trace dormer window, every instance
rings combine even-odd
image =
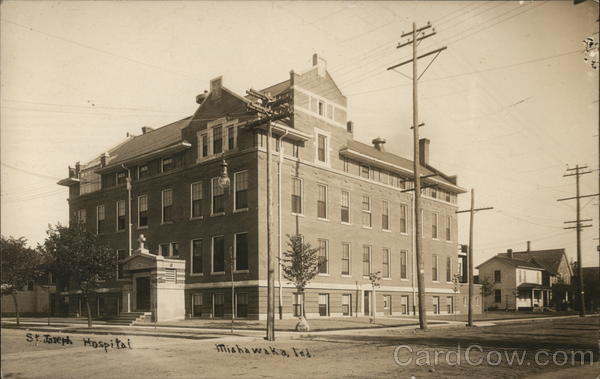
[[[143,166],[138,166],[138,179],[142,179],[149,176],[149,166],[147,165],[141,165]]]
[[[127,174],[126,172],[118,172],[116,178],[117,185],[120,185],[125,183],[126,182]]]
[[[223,130],[222,126],[217,126],[212,129],[213,135],[213,154],[218,154],[222,152],[223,152]]]
[[[161,170],[162,172],[166,172],[172,170],[174,167],[174,161],[172,157],[168,157],[170,158],[163,158],[161,161]]]

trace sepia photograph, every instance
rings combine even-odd
[[[0,151],[1,379],[47,378],[600,378],[600,12],[598,0],[215,1],[101,1],[5,0],[0,2]]]

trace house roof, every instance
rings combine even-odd
[[[544,270],[544,267],[540,266],[535,262],[531,262],[523,260],[515,259],[511,259],[507,257],[497,255],[493,257],[482,263],[476,267],[478,269],[485,264],[493,260],[496,260],[501,262],[506,263],[515,267],[527,268],[531,269]]]
[[[565,249],[551,249],[547,250],[533,250],[529,251],[513,252],[513,259],[516,259],[529,262],[534,262],[546,270],[553,275],[557,275],[560,264],[565,253]],[[497,256],[507,257],[509,253],[501,253]]]
[[[156,129],[147,132],[141,135],[135,136],[109,152],[110,156],[109,164],[112,166],[126,161],[132,158],[142,155],[174,145],[183,141],[181,135],[181,129],[187,126],[191,117],[188,117],[183,119]]]
[[[412,173],[413,169],[413,161],[391,153],[379,150],[367,144],[354,140],[349,140],[347,143],[345,148],[342,148],[342,151],[346,149],[354,151],[362,155],[370,157],[379,161],[393,165]],[[428,180],[433,182],[438,181],[457,188],[461,193],[466,191],[459,187],[454,182],[450,181],[448,177],[430,166],[425,166],[421,165],[422,175],[427,175],[436,174],[437,176]]]

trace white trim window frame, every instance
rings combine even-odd
[[[346,277],[351,277],[352,264],[351,255],[351,243],[349,242],[342,242],[341,263],[342,263],[341,268],[341,276]]]
[[[224,145],[224,151],[230,151],[234,150],[237,146],[237,126],[230,124],[228,125],[226,124],[222,126],[225,128],[224,135],[226,137]]]
[[[369,245],[363,245],[362,258],[362,276],[366,278],[369,277],[369,274],[372,273],[372,247]],[[364,272],[366,267],[368,272]],[[367,266],[364,266],[366,262]]]
[[[371,229],[372,227],[372,214],[371,199],[369,195],[364,195],[363,193],[362,197],[361,204],[362,223],[362,227],[365,228]]]
[[[385,231],[391,231],[391,226],[390,205],[390,201],[385,199],[381,201],[382,206],[381,215],[382,226],[382,230]]]
[[[248,174],[248,170],[245,170],[234,173],[234,200],[234,212],[240,212],[248,210],[248,184],[249,179]],[[238,204],[238,200],[242,201],[243,200],[245,204]],[[237,193],[240,192],[240,194]]]
[[[223,124],[219,124],[211,127],[210,131],[212,147],[212,155],[215,155],[223,153],[225,144],[224,137],[225,133],[224,132],[224,128]],[[219,142],[220,140],[220,146],[218,146]]]
[[[403,280],[408,280],[408,274],[407,276],[408,270],[408,251],[406,250],[401,250],[400,253],[400,279]]]
[[[439,255],[435,254],[433,255],[432,256],[432,282],[439,282],[439,261],[438,256]]]
[[[382,278],[385,279],[391,279],[391,252],[390,248],[383,248],[382,251],[383,252],[382,259]],[[387,269],[387,274],[386,272]]]
[[[331,163],[330,158],[330,153],[331,137],[330,133],[329,133],[317,128],[314,128],[315,142],[315,164],[321,165],[330,166]],[[320,145],[322,141],[323,146]]]
[[[452,277],[453,272],[452,267],[452,260],[450,256],[447,256],[446,259],[446,281],[447,283],[451,283],[452,281],[453,275]]]
[[[125,231],[127,227],[126,210],[126,204],[125,200],[117,200],[116,203],[116,231],[119,232]],[[122,227],[120,227],[120,222],[122,219]]]
[[[215,178],[211,178],[211,216],[219,216],[225,214],[225,190],[218,185],[218,177],[213,177]],[[219,201],[222,205],[222,210],[215,212],[216,201]]]
[[[203,197],[203,181],[198,181],[190,184],[190,219],[203,219],[202,213]]]
[[[211,275],[221,275],[225,274],[225,240],[224,235],[219,235],[215,236],[211,236]],[[223,247],[223,270],[221,271],[214,271],[215,267],[215,241],[218,237],[222,239]]]
[[[208,159],[212,156],[211,141],[210,134],[208,129],[205,129],[197,134],[198,141],[198,156],[197,160],[199,161]]]
[[[408,234],[408,205],[401,202],[400,207],[400,233],[405,235]]]
[[[328,186],[325,184],[317,183],[318,194],[317,201],[317,219],[322,220],[328,221]]]
[[[349,225],[351,224],[351,195],[349,191],[341,190],[340,207],[340,215],[341,223]],[[346,220],[343,219],[346,218]]]
[[[203,276],[203,249],[204,251],[203,243],[203,239],[192,239],[190,242],[190,276]],[[197,257],[198,257],[200,262],[199,267],[199,271],[194,270]],[[199,254],[196,254],[197,250],[196,250],[198,246],[194,244],[197,243],[199,242]]]
[[[451,215],[447,215],[446,218],[446,231],[445,229],[446,236],[446,240],[447,242],[451,242],[452,240],[452,217]]]
[[[431,233],[432,239],[437,240],[439,239],[439,214],[435,212],[432,212],[431,229]]]

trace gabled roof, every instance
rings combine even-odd
[[[536,263],[517,259],[512,259],[498,255],[493,257],[482,263],[476,267],[478,269],[485,264],[494,260],[511,265],[515,267],[527,268],[529,269],[544,270],[544,268]]]
[[[346,147],[342,148],[340,152],[343,153],[348,150],[356,152],[364,156],[370,157],[378,161],[399,167],[408,173],[412,173],[413,169],[413,161],[391,153],[379,150],[367,144],[354,140],[348,140]],[[439,182],[454,187],[459,192],[465,192],[463,189],[447,179],[446,175],[439,175],[435,177],[427,180],[434,182]],[[421,165],[421,175],[428,175],[441,173],[438,171],[429,166],[425,166]]]
[[[513,259],[523,260],[529,262],[534,262],[538,265],[546,270],[553,275],[557,275],[560,264],[565,253],[565,249],[549,249],[547,250],[535,250],[529,251],[513,252]],[[503,257],[508,257],[508,253],[501,253],[497,255]]]

